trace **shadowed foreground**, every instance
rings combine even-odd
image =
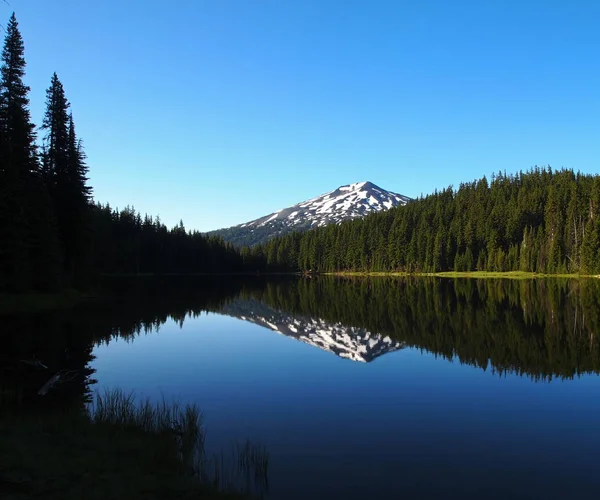
[[[235,463],[228,468],[223,457],[207,458],[204,453],[204,438],[201,414],[195,406],[180,407],[175,404],[135,403],[132,396],[113,391],[97,398],[86,412],[58,411],[50,415],[30,414],[26,416],[3,415],[0,419],[0,492],[5,499],[43,498],[48,499],[193,499],[227,499],[251,498],[261,495],[257,484],[266,487],[268,458],[263,449],[247,444],[236,449]],[[243,476],[247,479],[245,485],[239,479]]]

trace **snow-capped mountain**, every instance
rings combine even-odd
[[[404,343],[393,340],[388,336],[373,333],[361,328],[346,326],[339,323],[331,323],[321,319],[302,316],[291,315],[274,309],[261,302],[252,299],[248,300],[236,299],[222,308],[220,312],[250,322],[332,353],[344,358],[360,362],[369,362],[384,354],[405,348]]]
[[[229,228],[212,232],[208,234],[220,235],[226,240],[238,245],[252,245],[263,242],[274,236],[279,236],[290,232],[294,230],[298,231],[310,229],[333,223],[339,223],[345,220],[364,216],[370,213],[389,209],[396,206],[405,204],[411,199],[405,196],[385,190],[370,182],[360,182],[339,187],[335,190],[252,221]]]

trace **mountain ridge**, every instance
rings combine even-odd
[[[371,213],[386,210],[406,203],[411,200],[409,197],[386,190],[369,181],[364,181],[341,186],[334,190],[296,204],[251,221],[231,227],[209,232],[209,235],[221,236],[226,241],[239,246],[250,246],[265,242],[271,238],[284,235],[294,231],[303,231],[330,224],[337,224],[343,221],[363,217]]]

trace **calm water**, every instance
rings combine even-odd
[[[198,403],[205,412],[208,450],[219,451],[247,438],[266,446],[270,454],[268,499],[345,498],[599,498],[600,488],[597,460],[600,455],[600,284],[594,281],[522,281],[398,279],[293,279],[282,281],[251,280],[208,283],[192,278],[175,283],[147,281],[110,284],[116,300],[71,312],[28,318],[1,318],[0,327],[15,334],[7,337],[5,356],[36,356],[51,365],[81,367],[82,378],[58,395],[62,398],[85,396],[86,391],[118,387],[141,396]]]

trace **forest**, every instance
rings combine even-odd
[[[71,287],[85,289],[94,277],[101,273],[240,272],[243,265],[239,252],[220,239],[185,230],[183,222],[169,230],[157,217],[138,214],[130,207],[119,210],[93,200],[83,144],[76,132],[74,118],[62,83],[55,72],[46,93],[46,107],[41,127],[37,128],[32,121],[29,108],[29,87],[23,83],[26,66],[24,44],[14,13],[5,27],[6,35],[1,58],[0,99],[0,292],[14,292],[34,290],[51,291]]]
[[[554,170],[550,167],[538,167],[511,176],[501,172],[492,176],[489,183],[486,177],[469,183],[462,183],[457,190],[451,186],[388,211],[372,214],[364,218],[277,238],[245,252],[266,259],[269,266],[281,270],[324,272],[341,272],[345,271],[426,273],[449,271],[465,272],[472,271],[521,271],[537,273],[594,275],[600,273],[600,176],[577,173],[569,169]]]
[[[278,272],[392,272],[413,273],[489,271],[523,271],[536,273],[597,275],[600,271],[600,176],[543,167],[508,175],[504,172],[436,192],[396,208],[351,221],[272,239],[261,245],[239,248],[216,237],[185,229],[183,222],[169,229],[158,217],[139,213],[132,207],[117,209],[93,199],[85,153],[62,82],[55,73],[46,92],[46,108],[40,128],[33,124],[29,108],[29,89],[23,81],[26,66],[24,45],[14,13],[7,25],[0,72],[0,292],[51,291],[68,288],[85,289],[101,274],[152,274]]]

